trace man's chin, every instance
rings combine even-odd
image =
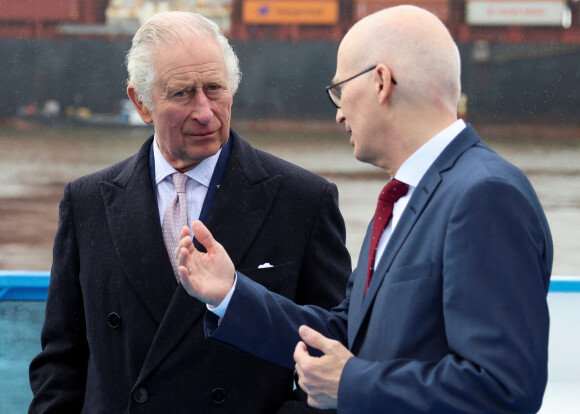
[[[356,146],[355,145],[353,152],[354,158],[361,162],[370,164],[374,165],[373,162],[373,158],[367,154],[363,153],[365,152],[358,151]]]

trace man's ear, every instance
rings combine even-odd
[[[142,101],[140,101],[135,90],[133,86],[127,86],[127,94],[129,98],[132,102],[140,116],[143,121],[148,124],[151,124],[153,121],[150,111],[144,106]]]
[[[378,64],[374,71],[375,83],[376,91],[379,99],[379,103],[382,104],[386,103],[389,99],[391,95],[393,90],[392,75],[390,69],[386,65],[382,64]]]

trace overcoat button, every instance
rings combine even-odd
[[[117,328],[120,326],[121,320],[120,316],[117,313],[113,312],[107,316],[107,321],[110,327],[113,328]]]
[[[213,402],[217,404],[221,404],[225,402],[226,398],[226,393],[224,389],[220,388],[214,388],[211,393]]]
[[[145,403],[148,399],[148,394],[145,388],[140,387],[136,389],[133,395],[133,397],[134,401],[140,404],[141,404]]]

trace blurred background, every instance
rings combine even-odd
[[[52,244],[58,221],[58,204],[67,182],[121,160],[135,153],[153,129],[143,124],[125,95],[127,73],[123,62],[132,37],[142,23],[157,12],[168,10],[196,11],[215,21],[228,36],[239,58],[243,76],[234,100],[232,126],[253,144],[322,175],[339,185],[341,209],[347,225],[347,246],[354,262],[386,177],[383,171],[354,160],[346,132],[334,123],[335,111],[323,89],[334,75],[338,42],[355,21],[377,10],[404,2],[381,0],[0,0],[0,221],[0,277],[2,271],[49,271],[52,259]],[[410,2],[438,14],[456,40],[462,56],[462,97],[457,114],[471,123],[490,146],[525,172],[539,194],[553,233],[555,250],[554,275],[571,279],[580,274],[580,66],[580,0],[419,0]],[[3,300],[5,290],[0,284],[0,390],[0,413],[24,413],[31,397],[27,375],[28,361],[40,350],[39,335],[44,313],[44,303]],[[553,385],[543,412],[574,413],[580,403]],[[565,359],[552,379],[578,387],[580,360]],[[550,348],[555,359],[580,344],[580,333]],[[569,299],[559,312],[571,316],[580,305],[576,293],[573,306]],[[574,329],[556,319],[565,335],[578,331],[579,316]],[[570,410],[560,404],[568,401]]]
[[[1,0],[0,7],[0,177],[4,178],[0,194],[0,269],[48,270],[51,262],[50,248],[56,227],[56,208],[66,182],[132,155],[151,131],[140,119],[126,95],[125,54],[138,27],[158,11],[186,10],[200,13],[215,21],[230,39],[239,58],[243,77],[233,105],[233,126],[249,140],[345,186],[341,192],[341,204],[348,224],[349,248],[355,260],[358,256],[358,246],[374,208],[376,191],[356,191],[376,180],[377,192],[385,178],[379,170],[355,161],[343,130],[334,123],[335,111],[323,89],[334,75],[339,41],[356,20],[378,10],[401,2],[391,0]],[[580,0],[514,1],[488,0],[420,0],[412,2],[440,16],[458,43],[462,57],[462,95],[457,114],[475,126],[485,140],[527,173],[537,190],[551,220],[557,248],[554,274],[580,274],[580,243],[576,235],[580,219],[579,155],[580,125]],[[33,256],[21,246],[37,249]]]
[[[32,116],[50,118],[62,116],[88,122],[112,121],[109,116],[125,116],[121,121],[132,122],[126,113],[124,56],[130,45],[130,39],[140,25],[155,13],[166,10],[186,10],[198,12],[216,21],[231,40],[241,62],[244,78],[235,100],[234,114],[237,118],[254,119],[272,118],[309,120],[332,119],[333,112],[322,89],[334,75],[338,42],[355,21],[377,10],[403,2],[395,0],[15,0],[1,0],[0,11],[0,118]],[[576,93],[580,70],[580,0],[514,0],[418,0],[411,2],[433,12],[444,21],[459,45],[463,60],[462,80],[464,96],[460,110],[474,123],[577,123],[580,109],[580,94]]]

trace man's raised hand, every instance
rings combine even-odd
[[[180,235],[181,239],[176,251],[178,255],[178,272],[183,286],[190,295],[212,306],[218,306],[228,294],[232,287],[235,279],[235,268],[225,249],[213,237],[210,232],[201,221],[195,220],[192,225],[194,237],[206,248],[207,253],[203,253],[197,250],[194,245],[187,227],[183,228]]]

